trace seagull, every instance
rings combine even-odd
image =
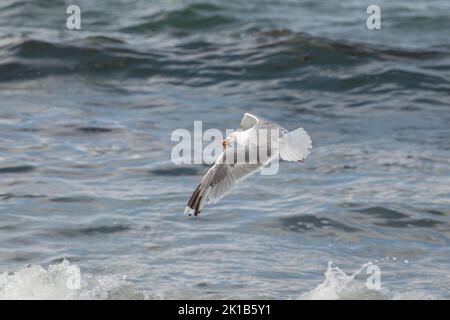
[[[295,161],[303,162],[312,148],[311,138],[303,128],[299,128],[291,132],[275,123],[258,116],[245,112],[240,124],[240,129],[231,133],[227,138],[222,141],[223,151],[216,159],[213,166],[206,173],[190,198],[184,212],[184,214],[198,216],[205,205],[211,203],[215,203],[224,197],[234,185],[260,170],[276,160]]]

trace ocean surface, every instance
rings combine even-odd
[[[367,8],[373,1],[260,0],[194,1],[77,0],[81,10],[81,30],[66,30],[68,0],[4,0],[0,2],[0,298],[5,299],[363,299],[450,299],[450,1],[376,1],[381,8],[381,30],[366,29]],[[291,130],[302,127],[311,135],[314,148],[304,163],[283,163],[275,176],[256,175],[243,182],[217,204],[207,206],[199,218],[183,216],[184,207],[208,165],[174,165],[171,161],[171,132],[179,127],[193,130],[193,120],[203,121],[203,128],[236,128],[245,111],[273,120]],[[381,282],[380,290],[367,287],[369,264],[378,269]],[[71,289],[67,284],[74,272],[81,275],[80,289]]]

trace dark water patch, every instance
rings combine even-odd
[[[87,135],[98,135],[119,133],[123,131],[123,128],[119,127],[111,127],[106,124],[81,125],[72,123],[66,124],[59,126],[51,127],[49,133],[53,135],[62,136]],[[83,168],[83,164],[71,164],[70,166],[74,168]],[[89,168],[91,166],[85,166],[85,168]]]
[[[291,36],[295,33],[288,29],[278,28],[277,29],[267,30],[262,31],[261,33],[265,36],[267,36],[277,38],[289,36]],[[303,34],[305,34],[304,32]]]
[[[200,173],[200,169],[195,168],[191,167],[178,167],[176,168],[170,168],[156,169],[150,170],[150,174],[154,175],[165,176],[174,176],[199,175]]]
[[[285,31],[280,33],[280,39],[276,36],[274,37],[277,33],[266,32],[256,33],[256,38],[263,36],[262,40],[263,44],[256,47],[259,49],[264,49],[285,48],[290,50],[286,53],[291,53],[302,60],[323,65],[324,63],[333,64],[342,64],[342,62],[353,63],[358,63],[375,60],[388,61],[392,61],[395,57],[398,60],[405,60],[410,59],[422,61],[426,60],[433,61],[440,58],[447,58],[449,53],[446,49],[439,50],[433,49],[428,50],[418,49],[414,50],[410,49],[396,49],[365,44],[333,40],[326,38],[313,36],[306,33],[293,33]],[[263,39],[267,35],[271,36],[267,40]],[[265,50],[269,52],[272,50]]]
[[[24,132],[37,133],[41,131],[41,129],[37,128],[16,128],[18,129],[14,129],[21,132]]]
[[[397,211],[383,207],[375,206],[377,207],[372,207],[364,209],[352,210],[355,212],[366,215],[372,216],[377,218],[390,219],[401,219],[410,217],[407,214]]]
[[[403,106],[405,107],[401,107],[400,110],[404,111],[408,111],[412,112],[420,110],[420,108],[415,106]]]
[[[21,199],[32,199],[40,198],[44,198],[48,197],[46,195],[32,194],[18,194],[6,193],[4,194],[0,194],[0,200],[7,200],[16,198]]]
[[[82,228],[78,228],[62,229],[52,230],[52,233],[60,236],[67,237],[74,237],[95,236],[111,234],[126,232],[131,229],[131,226],[125,225],[116,225],[112,226],[107,225],[103,226],[99,226]]]
[[[31,172],[35,170],[35,167],[30,165],[23,165],[21,166],[16,166],[4,167],[0,167],[0,174],[23,173],[27,173]]]
[[[359,230],[328,218],[324,218],[311,215],[300,215],[298,216],[293,216],[280,218],[281,226],[282,224],[283,229],[290,231],[300,232],[318,229],[330,228],[335,229],[342,231],[349,232],[355,232]]]
[[[97,134],[108,133],[119,130],[115,128],[97,127],[80,127],[76,129],[79,132],[86,134]]]
[[[31,75],[33,72],[33,68],[28,67],[26,64],[17,62],[7,62],[9,63],[4,63],[0,64],[0,81],[9,81],[17,79],[22,77],[25,75]]]
[[[24,263],[33,260],[33,257],[30,255],[25,255],[17,254],[10,258],[13,262]]]
[[[19,195],[15,195],[15,197],[20,198],[30,199],[47,198],[47,195],[33,194],[23,194]]]
[[[443,223],[439,221],[437,221],[430,219],[411,219],[405,220],[401,219],[403,220],[390,220],[390,221],[374,223],[375,225],[387,227],[398,228],[433,228],[439,225],[442,225]]]
[[[161,11],[144,19],[138,24],[124,28],[122,31],[134,33],[150,33],[167,29],[182,30],[183,32],[192,31],[201,31],[223,26],[235,22],[233,18],[229,16],[221,14],[222,9],[216,5],[205,3],[190,4],[183,9],[171,11]]]
[[[84,39],[82,43],[86,45],[91,45],[95,46],[99,45],[103,47],[108,47],[112,44],[111,48],[116,48],[118,44],[119,45],[125,45],[126,43],[127,42],[121,39],[103,35],[98,35],[100,36],[92,36],[85,38]]]
[[[79,202],[84,203],[93,202],[97,199],[91,197],[85,196],[68,196],[66,197],[58,197],[50,198],[49,200],[53,202],[70,203],[77,203]]]
[[[183,42],[175,47],[179,50],[182,50],[187,53],[196,52],[203,52],[207,51],[211,52],[216,51],[220,48],[215,44],[211,43],[204,40],[188,40],[190,41]]]
[[[213,285],[207,282],[200,282],[196,284],[197,287],[204,288],[213,287]]]
[[[287,79],[289,80],[295,76],[303,76],[297,80],[303,82],[305,76],[311,73],[311,67],[333,67],[340,68],[344,66],[355,66],[366,63],[375,55],[371,52],[359,47],[331,41],[323,38],[316,38],[303,33],[299,33],[283,39],[274,39],[271,37],[264,39],[265,35],[264,33],[260,44],[256,44],[251,48],[242,53],[238,51],[228,57],[238,61],[242,60],[246,62],[246,70],[245,77],[253,75],[253,77]],[[311,76],[313,75],[320,76],[314,71]]]
[[[87,61],[91,58],[95,57],[102,58],[110,58],[113,56],[110,52],[114,51],[114,49],[127,49],[123,40],[104,37],[87,37],[69,41],[53,42],[35,39],[22,39],[17,43],[13,43],[6,47],[10,53],[14,53],[14,56],[26,59],[32,59],[39,60],[51,58],[59,59],[63,59],[67,62],[74,59],[76,60]],[[125,50],[124,53],[130,53],[138,54],[138,52],[131,50]]]
[[[1,49],[0,51],[8,51],[10,58],[0,64],[0,81],[8,81],[26,78],[31,79],[53,75],[72,74],[99,74],[115,72],[128,74],[128,72],[138,74],[141,69],[145,70],[147,75],[151,74],[152,67],[156,68],[160,54],[155,54],[148,52],[139,52],[127,46],[120,40],[114,40],[96,37],[56,43],[41,40],[23,39],[20,42]]]
[[[445,216],[449,214],[442,211],[436,210],[426,210],[424,211],[433,215],[441,216]]]
[[[0,200],[8,200],[15,197],[13,196],[15,195],[8,193],[4,193],[6,194],[0,194]]]
[[[0,225],[0,230],[3,231],[9,231],[16,230],[19,228],[15,225],[2,225],[1,227]]]
[[[352,210],[355,212],[379,219],[373,222],[373,225],[386,227],[397,228],[434,228],[443,224],[443,222],[428,218],[419,218],[415,219],[410,217],[410,215],[390,209],[383,207],[371,207],[366,209]],[[426,210],[424,211],[437,216],[442,216],[442,212],[433,210]]]
[[[445,49],[440,50],[432,48],[428,50],[420,49],[403,49],[389,48],[381,47],[378,52],[381,57],[391,60],[393,57],[413,59],[416,60],[431,60],[448,57],[448,53]]]
[[[306,73],[299,78],[296,77],[282,81],[284,87],[295,89],[299,89],[316,91],[341,92],[345,91],[348,92],[360,93],[375,90],[379,93],[405,89],[428,90],[446,92],[450,89],[450,83],[445,79],[440,76],[432,75],[417,71],[413,72],[408,70],[396,69],[389,69],[381,72],[361,73],[356,71],[350,76],[340,77],[338,70],[336,74],[331,73],[327,75],[311,72]],[[380,92],[380,83],[382,83],[385,89]],[[435,84],[440,86],[431,88]]]

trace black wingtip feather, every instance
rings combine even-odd
[[[200,213],[200,204],[203,197],[202,192],[202,184],[199,184],[198,186],[192,195],[188,202],[188,207],[192,209],[194,212],[194,216],[198,216]],[[188,215],[191,216],[191,214]]]

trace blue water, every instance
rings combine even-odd
[[[450,37],[449,1],[380,1],[382,30],[366,29],[367,7],[372,1],[180,1],[77,1],[82,10],[82,31],[70,31],[65,28],[66,8],[72,1],[30,0],[7,0],[0,3],[0,298],[266,298],[273,299],[318,298],[450,298]],[[251,112],[275,121],[291,130],[301,126],[311,135],[314,149],[304,164],[282,163],[278,176],[252,176],[217,204],[206,207],[198,220],[182,215],[186,203],[208,166],[198,165],[175,166],[171,161],[171,132],[177,128],[193,129],[193,120],[203,120],[203,128],[236,128],[244,112]],[[381,269],[382,293],[373,295],[352,287],[350,293],[333,295],[328,291],[342,291],[338,273],[327,267],[330,260],[348,275],[370,260]],[[67,291],[63,283],[67,263],[78,267],[83,275],[83,293]],[[357,278],[364,283],[364,271]]]

